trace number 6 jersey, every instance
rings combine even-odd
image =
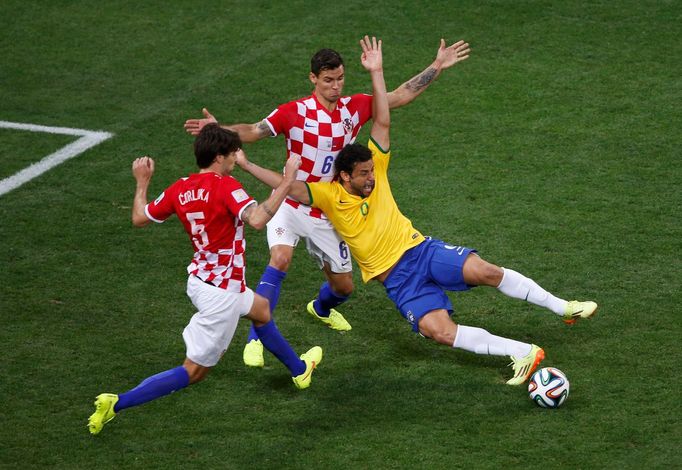
[[[276,109],[265,119],[274,135],[284,134],[287,146],[287,159],[291,153],[300,155],[302,162],[297,174],[297,180],[307,182],[332,181],[334,174],[334,160],[344,146],[354,142],[362,126],[372,117],[372,96],[363,94],[340,97],[335,108],[331,113],[313,95],[283,104]],[[322,218],[321,210],[303,205],[291,198],[286,198],[285,203],[304,211],[311,217]]]
[[[145,213],[150,220],[160,223],[175,213],[183,225],[191,240],[195,253],[187,271],[204,281],[232,292],[243,292],[245,288],[245,251],[244,224],[241,219],[242,212],[248,206],[257,202],[248,195],[239,182],[231,176],[221,176],[212,172],[192,174],[180,179],[170,186],[155,200],[145,206]]]

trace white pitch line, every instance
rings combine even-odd
[[[0,128],[14,129],[35,132],[40,132],[65,135],[82,136],[78,140],[45,157],[41,160],[4,179],[0,180],[0,196],[7,193],[60,164],[80,154],[106,140],[114,136],[110,133],[101,131],[93,131],[80,129],[59,127],[52,127],[30,124],[0,121]]]

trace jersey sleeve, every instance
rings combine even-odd
[[[289,102],[279,106],[268,115],[265,120],[273,133],[273,137],[282,133],[286,134],[291,127],[292,120],[292,116],[296,115],[296,102]]]
[[[162,223],[176,211],[172,203],[172,198],[169,194],[173,192],[173,185],[160,194],[156,199],[145,206],[145,215],[151,220],[157,223]]]
[[[367,121],[371,119],[372,115],[372,105],[373,99],[372,95],[364,94],[357,94],[350,97],[352,98],[350,102],[354,111],[358,112],[359,121],[359,125],[364,125]]]
[[[307,187],[310,200],[310,206],[318,208],[325,212],[329,212],[331,208],[331,203],[333,200],[333,190],[332,183],[326,182],[314,182],[310,183],[305,183]]]
[[[385,172],[388,167],[390,159],[390,151],[385,151],[370,137],[368,144],[368,147],[372,153],[372,156],[376,169],[381,169]]]
[[[224,187],[225,195],[225,201],[230,212],[241,219],[242,213],[246,207],[252,204],[256,204],[256,201],[247,193],[239,182],[234,177],[226,178],[226,183]]]

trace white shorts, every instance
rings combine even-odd
[[[348,247],[335,230],[329,220],[312,217],[284,202],[267,225],[267,236],[270,249],[276,245],[284,245],[296,247],[301,237],[305,239],[308,252],[317,260],[318,264],[322,269],[324,261],[328,263],[333,273],[346,273],[352,271],[351,255]]]
[[[202,366],[209,367],[215,366],[229,346],[235,331],[239,319],[249,313],[254,301],[254,292],[247,287],[245,291],[241,293],[229,292],[225,290],[208,284],[202,281],[194,275],[190,275],[187,282],[187,294],[198,311],[192,317],[182,333],[186,346],[186,357],[192,361]]]

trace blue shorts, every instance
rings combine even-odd
[[[389,298],[393,301],[404,318],[411,324],[414,331],[419,332],[418,324],[421,317],[434,310],[445,309],[452,315],[453,310],[452,305],[445,291],[463,291],[468,290],[472,287],[464,282],[462,270],[465,261],[469,254],[477,250],[460,246],[449,245],[440,240],[427,238],[423,243],[405,252],[383,283]]]

